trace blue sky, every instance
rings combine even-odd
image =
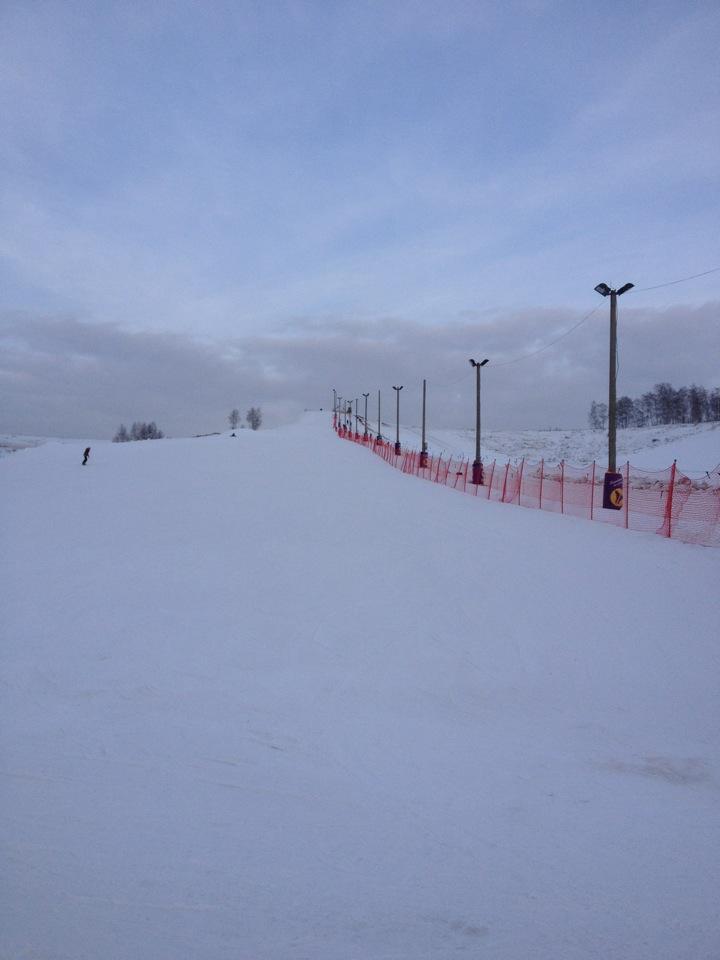
[[[720,266],[718,156],[720,145],[720,10],[715,3],[572,3],[532,0],[504,3],[154,2],[23,2],[0,5],[0,311],[119,327],[126,332],[182,336],[223,349],[249,336],[306,337],[308,327],[352,338],[357,324],[390,322],[433,327],[472,322],[477,342],[486,323],[508,331],[498,353],[506,357],[537,345],[516,318],[533,311],[556,311],[560,324],[595,306],[594,284],[635,282],[632,307],[646,311],[718,306],[720,274],[642,294],[640,289]]]

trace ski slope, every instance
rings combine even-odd
[[[717,599],[720,552],[460,495],[402,474],[331,432],[326,414],[315,414],[288,428],[197,439],[94,445],[88,467],[80,467],[83,444],[46,444],[1,459],[3,608],[0,786],[2,797],[0,956],[5,960],[441,960],[454,955],[502,960],[709,960],[720,955],[720,778]]]

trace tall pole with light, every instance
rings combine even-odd
[[[620,510],[623,504],[622,475],[617,472],[616,441],[617,407],[617,298],[633,288],[635,284],[627,283],[618,289],[613,289],[604,283],[600,283],[593,289],[604,297],[610,296],[610,330],[609,375],[608,424],[608,466],[605,475],[603,498],[603,508]]]
[[[382,391],[378,390],[378,416],[377,439],[377,443],[382,445],[381,419],[381,392]]]
[[[476,485],[483,485],[483,470],[481,456],[481,368],[489,362],[489,357],[479,362],[471,358],[469,361],[476,371],[476,440],[475,459],[472,465],[472,477],[471,482]]]
[[[369,392],[367,393],[362,393],[365,401],[364,416],[364,430],[363,439],[367,442],[368,436],[368,412],[367,408],[368,404]]]
[[[393,388],[396,392],[396,431],[395,454],[400,456],[401,452],[401,446],[399,436],[399,402],[400,392],[403,388],[402,385],[398,387],[393,385]]]
[[[428,453],[426,439],[426,380],[423,378],[422,405],[422,431],[421,450],[419,460],[419,468],[424,470],[428,465]]]
[[[358,408],[359,398],[355,398],[355,434],[354,432],[355,439],[359,439],[358,420]]]
[[[333,426],[336,427],[337,423],[337,392],[335,388],[333,388],[333,393],[334,397],[333,402]]]

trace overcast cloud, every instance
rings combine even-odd
[[[429,423],[438,426],[474,424],[474,375],[467,358],[491,357],[483,375],[483,417],[488,429],[508,429],[585,426],[591,399],[606,400],[608,304],[602,300],[599,309],[582,325],[548,349],[540,349],[578,321],[569,311],[533,311],[437,324],[418,323],[388,318],[376,321],[326,320],[294,321],[268,335],[200,343],[180,333],[127,331],[118,325],[102,325],[19,314],[4,316],[0,325],[0,382],[5,399],[0,420],[0,432],[109,439],[122,421],[154,420],[169,434],[179,436],[224,429],[230,408],[261,404],[269,425],[294,418],[305,408],[332,407],[332,390],[351,400],[370,392],[370,414],[376,416],[378,388],[384,395],[384,414],[394,414],[392,385],[402,385],[402,421],[419,423],[421,380],[428,378]],[[619,390],[634,397],[667,378],[677,385],[719,385],[717,352],[719,303],[694,308],[672,307],[662,312],[631,308],[621,309]]]
[[[467,357],[476,351],[489,355],[487,421],[499,427],[584,423],[586,407],[606,392],[607,304],[575,333],[533,359],[501,367],[499,363],[539,348],[593,309],[595,284],[634,282],[637,289],[622,300],[621,391],[635,395],[658,380],[718,384],[720,272],[654,291],[645,289],[720,266],[718,148],[720,144],[720,9],[715,2],[579,3],[559,0],[343,2],[141,0],[6,0],[0,7],[0,274],[2,431],[108,436],[121,420],[154,419],[175,435],[220,427],[228,407],[261,402],[271,422],[326,402],[333,386],[355,395],[406,380],[405,402],[412,404],[411,385],[429,377],[438,420],[467,420]]]

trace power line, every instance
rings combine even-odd
[[[493,369],[498,367],[515,363],[535,356],[559,342],[583,324],[599,310],[603,303],[600,303],[589,312],[579,321],[555,339],[546,344],[537,350],[510,360],[494,363],[492,365]]]
[[[703,272],[701,273],[678,279],[645,288],[637,288],[637,292],[642,292],[654,290],[696,279],[720,271],[720,266]]]

